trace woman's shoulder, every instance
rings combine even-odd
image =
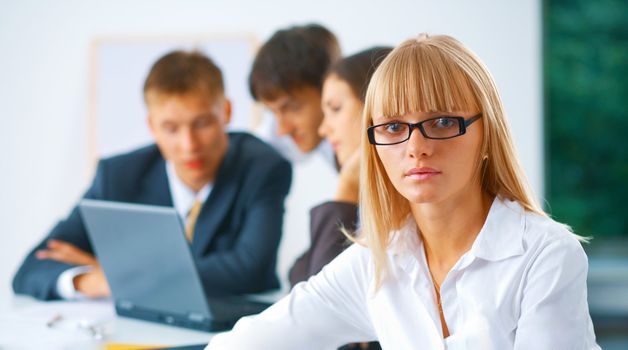
[[[337,274],[343,274],[360,275],[367,278],[372,272],[372,260],[370,250],[365,245],[358,243],[353,243],[323,268],[322,272]]]
[[[354,290],[355,293],[368,290],[373,278],[373,266],[370,252],[368,248],[357,243],[353,243],[329,263],[323,267],[321,271],[307,281],[307,286],[314,286],[319,290],[327,289],[331,285],[337,286],[335,288]]]
[[[528,211],[524,211],[524,222],[525,238],[532,241],[539,240],[550,242],[559,241],[578,243],[580,239],[578,235],[574,234],[569,226],[565,224],[556,221],[547,215],[542,215]]]
[[[365,244],[361,243],[353,243],[343,251],[337,258],[343,261],[343,263],[349,263],[354,264],[357,266],[367,267],[372,262],[372,256],[369,248]]]
[[[552,255],[555,258],[561,257],[565,262],[580,263],[587,264],[587,258],[581,243],[586,239],[572,232],[569,226],[558,222],[547,216],[527,211],[524,211],[523,218],[524,229],[523,242],[524,248],[530,254],[537,256],[541,255],[546,256]]]

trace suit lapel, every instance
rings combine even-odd
[[[207,247],[211,242],[228,213],[235,203],[235,198],[238,192],[239,175],[238,168],[238,151],[239,145],[238,138],[234,135],[230,133],[228,149],[218,171],[211,193],[202,208],[197,221],[194,232],[194,237],[192,243],[192,251],[195,256],[199,256],[203,255]]]
[[[172,207],[173,203],[169,188],[169,186],[165,166],[165,161],[157,150],[156,162],[155,160],[152,165],[148,170],[142,182],[140,195],[141,197],[141,202],[149,205],[166,206]]]

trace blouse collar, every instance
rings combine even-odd
[[[458,265],[459,268],[466,266],[475,258],[483,259],[489,261],[497,261],[524,254],[523,239],[523,234],[525,230],[525,210],[519,203],[496,197],[493,202],[486,220],[471,248],[463,257]],[[422,253],[423,245],[413,217],[409,216],[405,225],[397,231],[393,232],[388,251],[392,255],[398,266],[407,271],[414,258],[418,259]]]

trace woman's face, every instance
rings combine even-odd
[[[353,153],[356,152],[360,144],[361,133],[360,132],[360,121],[364,104],[355,96],[347,82],[341,79],[336,75],[332,74],[325,80],[322,91],[322,107],[324,115],[323,121],[319,129],[319,134],[328,140],[333,148],[339,163],[341,167]]]
[[[471,193],[480,182],[474,183],[474,173],[476,169],[476,162],[483,138],[483,131],[482,118],[467,127],[466,133],[460,136],[444,140],[426,139],[417,128],[413,129],[410,139],[402,143],[393,145],[376,145],[376,151],[390,180],[398,192],[412,203],[418,204],[425,203],[443,203],[450,200],[456,200],[466,193]],[[398,118],[373,117],[373,125],[397,121],[401,122],[414,123],[440,116],[460,116],[468,119],[475,116],[478,112],[459,112],[433,113],[418,112],[408,114]]]

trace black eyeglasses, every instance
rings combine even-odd
[[[392,145],[401,143],[407,141],[411,136],[413,129],[418,128],[424,137],[430,139],[441,140],[453,138],[465,134],[467,127],[477,120],[482,117],[481,113],[465,120],[463,117],[455,116],[441,116],[429,119],[416,123],[394,122],[385,123],[372,126],[367,129],[369,142],[374,145]]]

